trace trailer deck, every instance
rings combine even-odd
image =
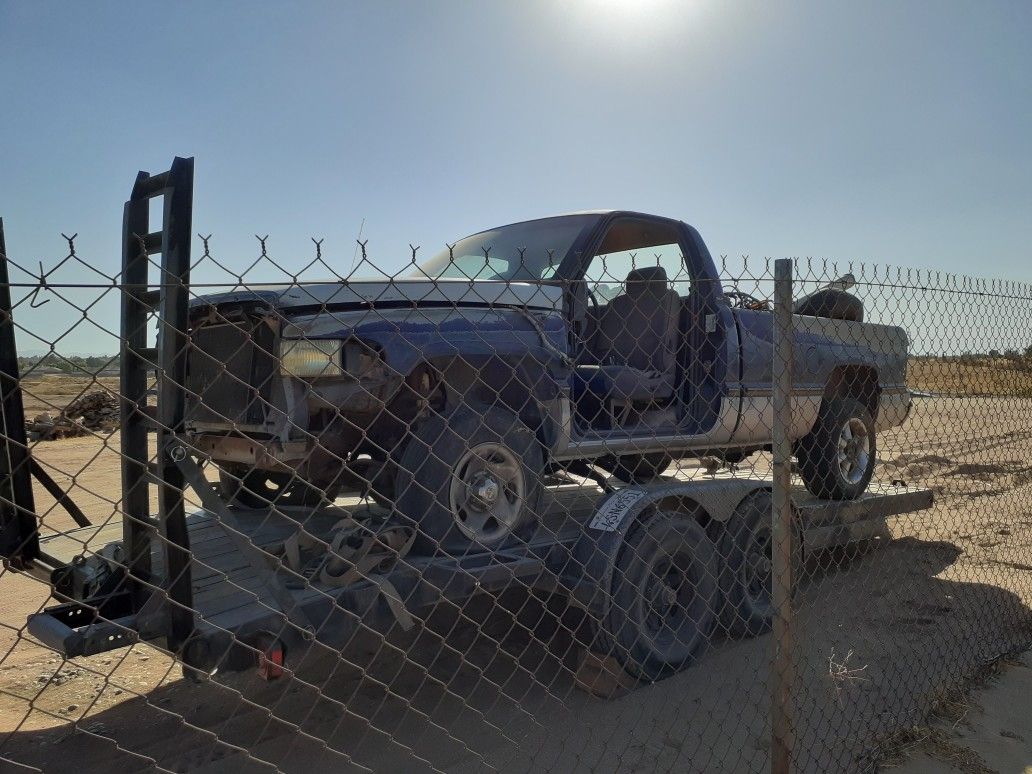
[[[384,514],[378,506],[355,497],[338,500],[333,507],[320,510],[295,508],[252,510],[233,508],[236,525],[230,525],[202,508],[187,514],[191,553],[191,588],[197,641],[206,641],[205,654],[222,654],[231,642],[264,631],[296,634],[311,627],[318,643],[334,649],[346,643],[360,625],[384,631],[397,621],[377,583],[364,579],[343,587],[328,586],[317,579],[307,579],[254,556],[269,556],[300,526],[316,537],[325,537],[345,513],[355,517]],[[416,616],[444,600],[457,604],[479,592],[498,592],[514,587],[566,592],[576,599],[583,569],[570,559],[574,544],[585,534],[607,492],[589,482],[546,486],[539,529],[526,545],[511,549],[470,553],[460,557],[407,555],[384,575]],[[884,534],[886,517],[930,508],[933,498],[929,489],[873,485],[861,499],[846,502],[819,500],[797,484],[792,490],[805,551],[814,552],[865,540]],[[80,555],[122,540],[122,523],[115,521],[102,526],[80,528],[40,538],[42,551],[55,560],[69,565]],[[687,492],[706,487],[744,492],[771,485],[768,478],[743,478],[727,473],[711,476],[690,468],[639,489],[678,486]],[[151,557],[155,587],[163,585],[163,554],[159,541],[153,541]],[[128,638],[153,638],[161,633],[123,620]],[[236,528],[262,553],[241,551]],[[191,659],[198,668],[214,667],[195,651]],[[277,583],[289,596],[286,606],[270,586]],[[90,652],[88,631],[80,631],[86,652]],[[29,624],[44,639],[47,631]]]

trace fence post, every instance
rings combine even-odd
[[[791,491],[791,469],[792,447],[789,433],[792,413],[791,400],[793,377],[792,260],[779,258],[775,263],[775,278],[773,324],[773,501],[772,524],[773,545],[772,570],[772,599],[774,607],[771,695],[771,770],[773,774],[789,773],[794,731],[791,707],[793,674],[792,653],[792,586],[793,533]]]
[[[3,222],[0,217],[0,553],[18,567],[32,561],[39,553],[38,532],[30,470],[24,412],[15,339],[15,330]]]

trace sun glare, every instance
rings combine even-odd
[[[679,3],[674,0],[584,0],[584,5],[599,12],[619,17],[636,16],[668,10]]]
[[[575,0],[564,5],[565,10],[580,27],[587,32],[605,36],[608,41],[621,40],[629,47],[667,37],[684,30],[686,22],[691,20],[705,3],[704,0]]]

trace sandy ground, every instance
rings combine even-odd
[[[901,760],[890,769],[898,774],[967,774],[1032,772],[1032,654],[1026,653],[1017,658],[1001,665],[1001,672],[993,676],[985,686],[957,699],[949,708],[947,716],[938,716],[931,726],[912,729],[901,734],[905,739],[899,750]]]
[[[183,679],[180,670],[156,648],[143,645],[66,663],[22,634],[25,616],[48,603],[45,587],[7,571],[0,576],[0,759],[49,771],[164,770],[199,772],[242,771],[482,771],[765,771],[769,766],[768,671],[771,637],[716,641],[698,664],[675,677],[606,702],[574,689],[573,672],[587,627],[582,614],[559,598],[530,597],[519,590],[498,599],[478,597],[461,610],[441,610],[422,629],[356,638],[339,658],[304,659],[295,679],[266,684],[245,673],[198,685]],[[938,499],[934,510],[891,519],[892,541],[862,555],[834,554],[809,563],[798,597],[795,724],[797,769],[867,770],[878,766],[891,731],[920,723],[945,693],[984,663],[1032,642],[1032,399],[938,398],[920,401],[907,425],[880,438],[878,478],[932,486]],[[115,515],[119,476],[116,440],[85,438],[42,444],[36,452],[98,523]],[[66,529],[67,518],[39,497],[47,529]]]

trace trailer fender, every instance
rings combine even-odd
[[[576,575],[571,584],[579,600],[593,614],[603,618],[608,612],[612,597],[613,575],[620,550],[631,529],[641,518],[658,510],[673,511],[693,515],[704,524],[727,521],[745,498],[757,490],[771,487],[769,482],[745,479],[711,479],[699,481],[679,481],[629,486],[611,493],[602,500],[572,549],[572,574]]]

